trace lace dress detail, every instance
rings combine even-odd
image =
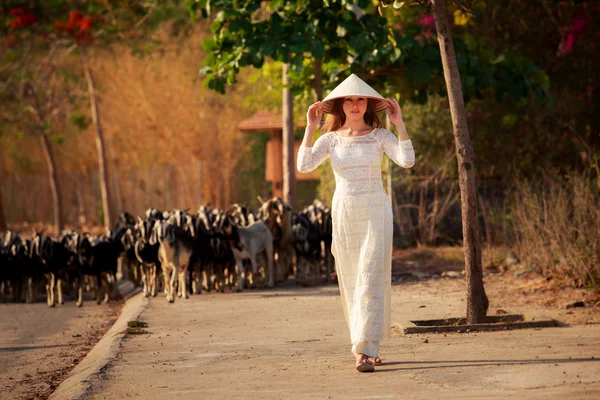
[[[400,141],[390,130],[377,128],[368,134],[356,137],[344,137],[330,132],[318,138],[313,147],[299,146],[297,169],[301,172],[310,172],[330,157],[337,186],[332,201],[333,242],[332,246],[344,312],[353,344],[365,341],[377,341],[389,338],[391,325],[391,262],[393,225],[392,210],[383,186],[381,174],[381,163],[384,152],[397,164],[405,168],[413,167],[415,159],[411,140]]]

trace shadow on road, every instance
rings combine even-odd
[[[67,344],[62,344],[61,345],[57,345],[35,346],[29,346],[7,347],[0,347],[0,352],[13,352],[31,350],[43,349],[47,349],[61,347],[68,347],[71,345]]]
[[[451,360],[429,361],[420,362],[418,361],[396,362],[386,362],[377,369],[377,372],[388,372],[408,370],[421,370],[464,367],[498,366],[505,365],[524,365],[547,364],[560,364],[571,363],[594,362],[599,362],[600,359],[592,358],[569,358],[567,359],[544,359],[522,360]],[[418,364],[418,366],[411,366],[396,368],[384,368],[395,365],[406,365],[408,364]],[[450,364],[448,365],[436,365],[438,364]]]

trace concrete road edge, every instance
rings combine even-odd
[[[50,400],[79,399],[85,395],[92,383],[93,376],[101,373],[112,359],[116,356],[119,351],[121,342],[125,335],[123,332],[127,327],[127,322],[138,318],[140,314],[144,311],[149,302],[147,298],[140,292],[135,295],[132,283],[128,281],[119,285],[119,291],[124,298],[127,299],[119,317],[110,329],[94,347],[90,351],[82,361],[71,371],[67,377],[49,397]]]

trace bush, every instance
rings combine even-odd
[[[600,283],[600,208],[599,179],[596,168],[592,168],[593,173],[574,174],[563,177],[546,178],[540,183],[523,180],[518,181],[512,202],[511,209],[516,250],[523,260],[539,267],[544,275],[572,280],[576,286],[591,286],[598,287]]]

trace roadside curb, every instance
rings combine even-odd
[[[49,397],[50,400],[78,399],[83,398],[88,390],[91,386],[94,375],[101,374],[108,364],[117,354],[120,348],[121,342],[125,335],[123,332],[127,327],[127,322],[138,318],[140,314],[144,311],[149,303],[148,299],[138,290],[135,289],[130,281],[121,281],[118,285],[118,290],[120,294],[125,300],[125,304],[118,319],[100,341],[96,344],[79,364],[72,370],[66,378]]]

